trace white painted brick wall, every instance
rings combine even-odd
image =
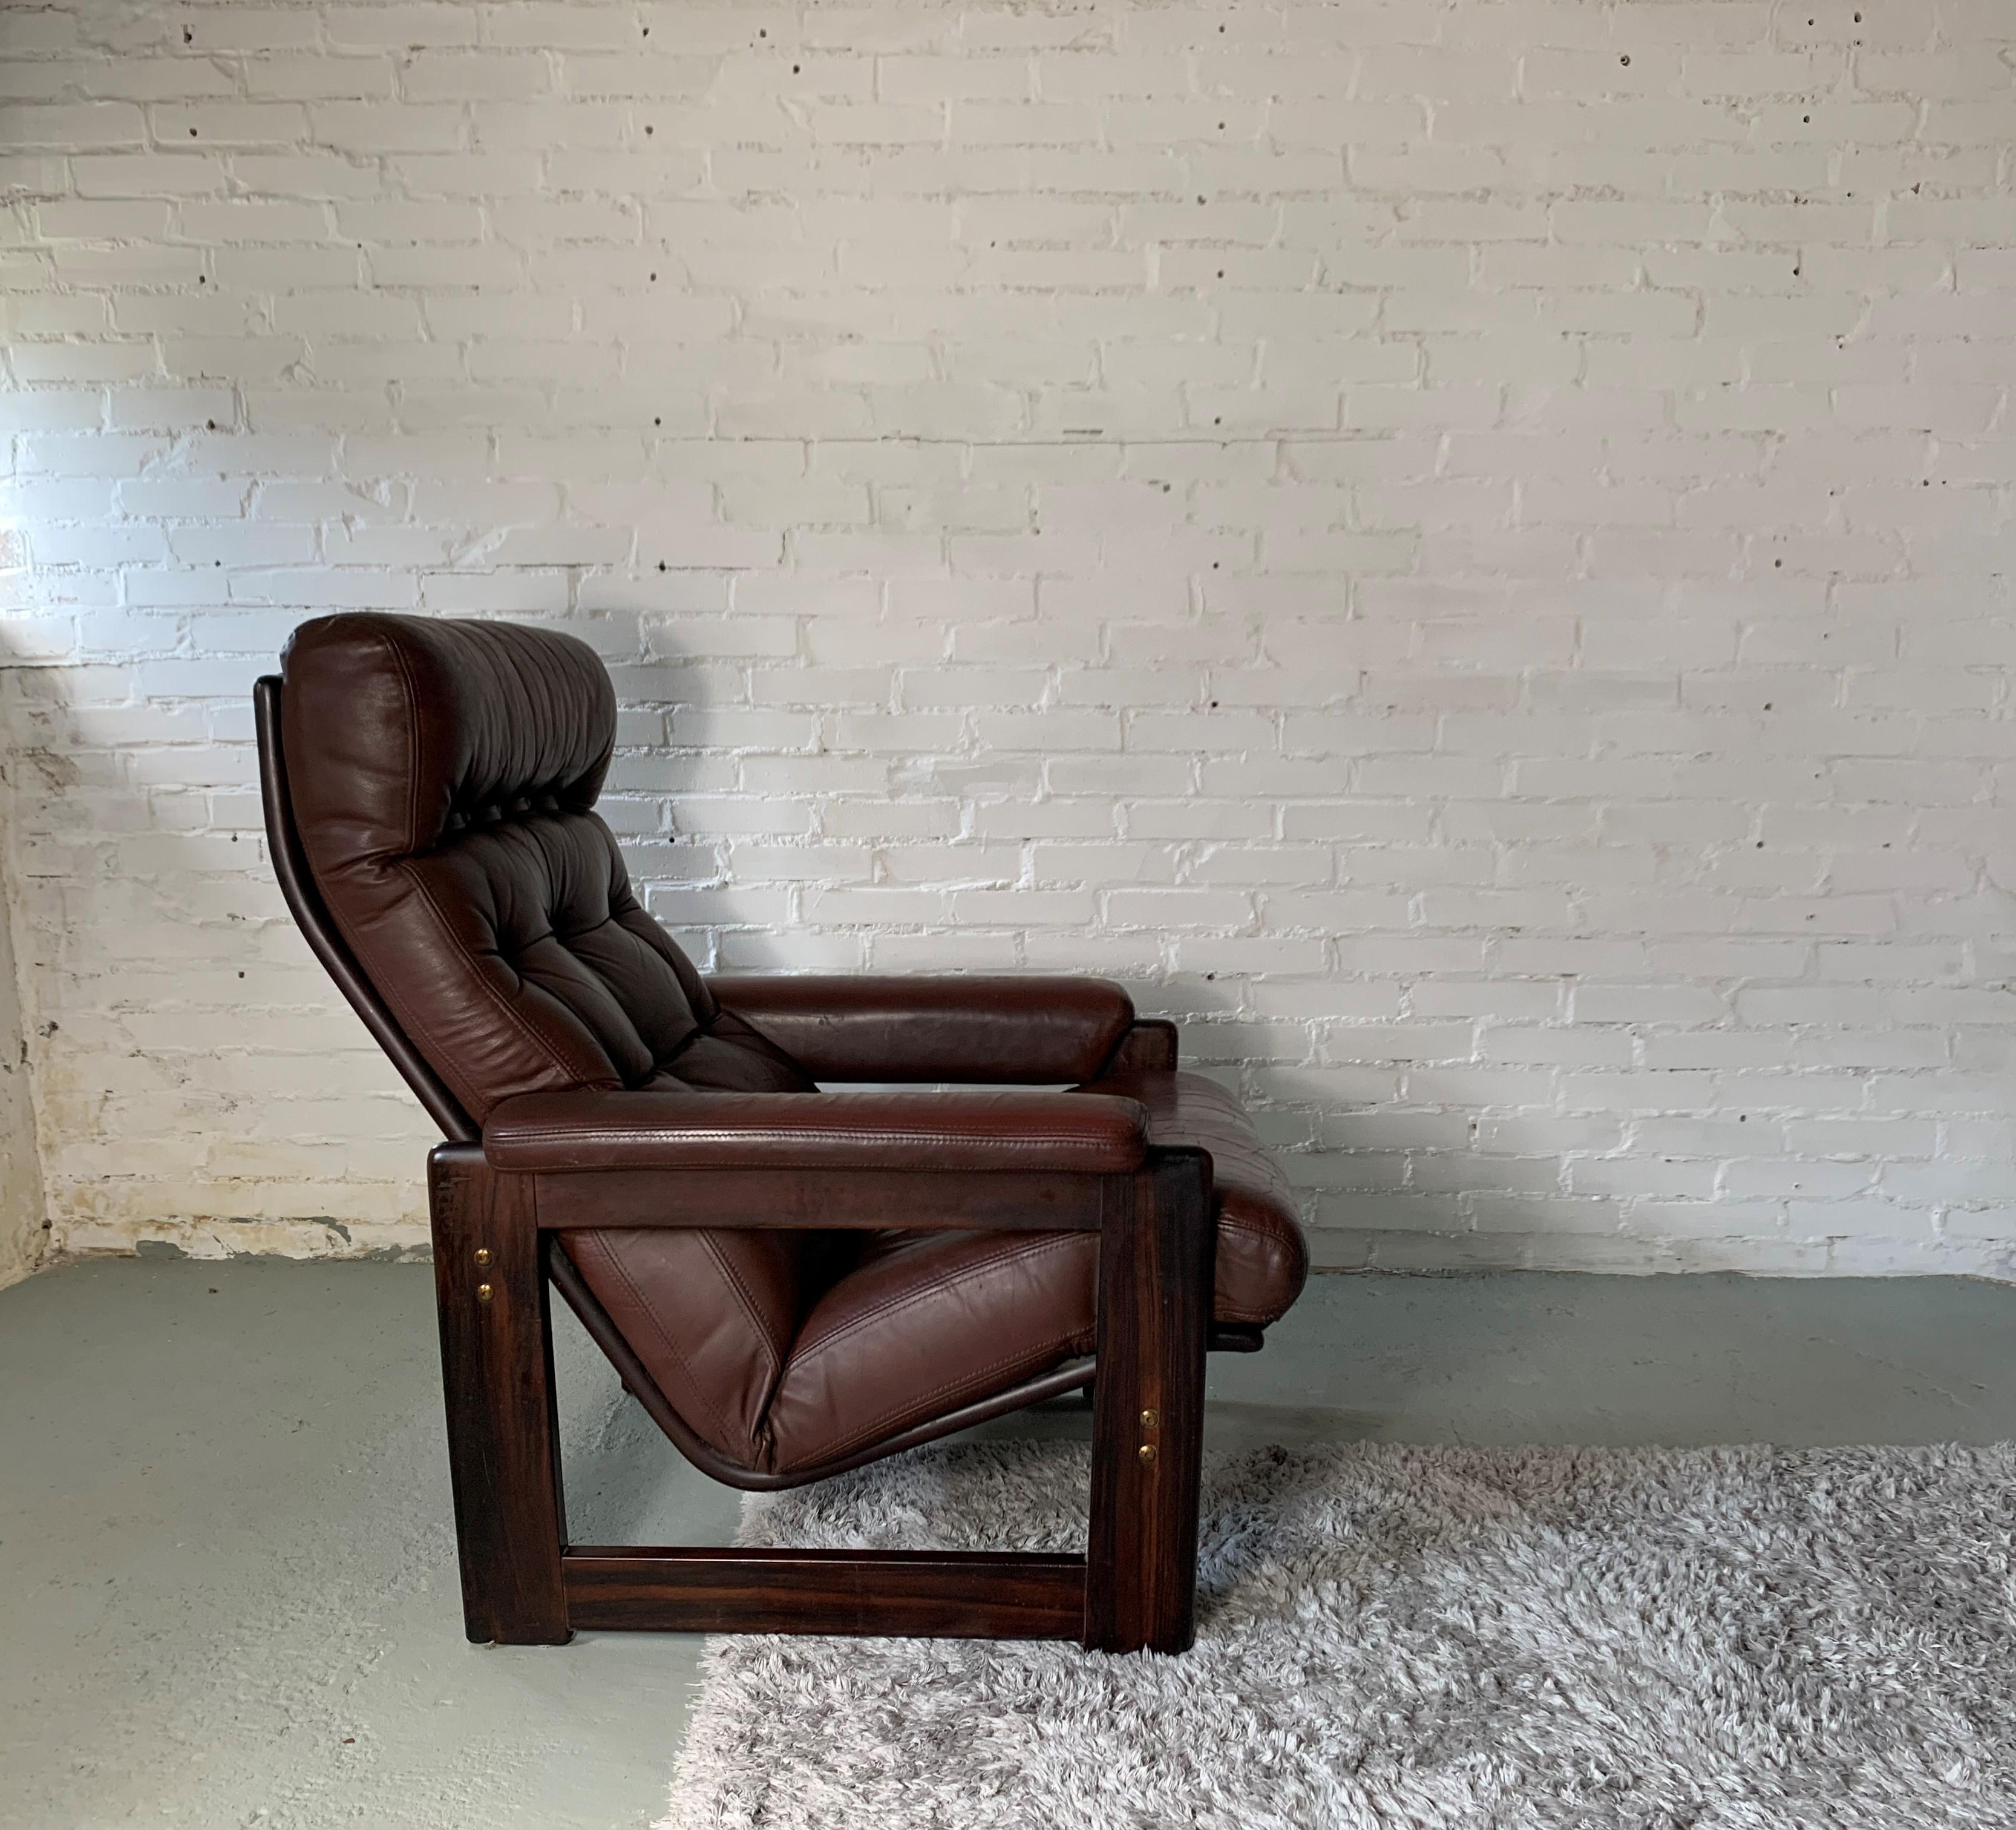
[[[1350,0],[1336,5],[1077,5],[92,4],[2,13],[9,701],[20,792],[13,847],[46,1181],[59,1246],[366,1251],[416,1241],[423,1123],[290,928],[263,856],[247,692],[297,620],[340,605],[566,619],[610,657],[626,711],[610,811],[653,908],[709,961],[758,967],[1090,969],[1119,976],[1262,1110],[1332,1264],[2016,1273],[2012,1054],[2011,382],[2016,366],[2016,13],[2008,0]]]

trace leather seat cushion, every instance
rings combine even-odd
[[[792,1352],[768,1419],[779,1471],[831,1460],[996,1393],[1092,1349],[1097,1246],[1090,1235],[887,1233],[866,1236],[855,1264],[812,1307]]]
[[[1005,1389],[1093,1350],[1099,1245],[1093,1234],[939,1233],[747,1234],[638,1229],[571,1233],[567,1247],[585,1281],[674,1408],[710,1444],[736,1465],[765,1474],[787,1473],[839,1458]],[[1087,1083],[1083,1089],[1141,1100],[1157,1144],[1201,1145],[1213,1153],[1219,1223],[1215,1314],[1219,1321],[1268,1324],[1292,1305],[1306,1276],[1307,1254],[1289,1191],[1233,1095],[1199,1075],[1149,1072]]]
[[[1308,1251],[1292,1190],[1262,1141],[1237,1096],[1204,1075],[1186,1072],[1148,1072],[1113,1076],[1085,1083],[1078,1090],[1139,1100],[1148,1109],[1150,1142],[1163,1146],[1200,1145],[1211,1154],[1219,1230],[1213,1313],[1218,1322],[1270,1325],[1292,1305],[1302,1289],[1308,1273]]]

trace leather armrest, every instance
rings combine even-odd
[[[1132,1001],[1121,985],[1096,978],[1044,975],[718,975],[707,982],[724,1006],[754,1022],[819,1080],[1065,1083],[1096,1078],[1134,1022]]]
[[[484,1128],[484,1155],[494,1169],[520,1171],[686,1169],[1128,1172],[1147,1160],[1147,1111],[1137,1100],[1111,1096],[1027,1090],[995,1093],[913,1091],[755,1094],[653,1088],[639,1091],[584,1090],[520,1095],[495,1107]]]

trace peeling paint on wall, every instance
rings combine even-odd
[[[14,903],[6,888],[12,878],[5,852],[12,832],[10,783],[0,767],[0,1288],[18,1281],[34,1270],[45,1256],[48,1226],[37,1143],[30,1057],[13,943]]]

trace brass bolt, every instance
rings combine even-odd
[[[1142,1427],[1152,1431],[1158,1426],[1158,1414],[1155,1410],[1147,1409],[1142,1411],[1140,1419]]]
[[[1154,1444],[1142,1444],[1138,1451],[1139,1461],[1144,1464],[1151,1464],[1157,1459],[1157,1450]]]
[[[492,1286],[487,1282],[477,1286],[476,1294],[479,1302],[487,1304],[491,1301],[494,1293]]]
[[[492,1253],[488,1248],[477,1248],[474,1253],[474,1262],[478,1268],[487,1268],[492,1263]]]

